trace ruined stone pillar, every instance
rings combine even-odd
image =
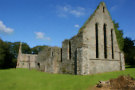
[[[87,48],[83,47],[81,48],[77,48],[77,74],[80,75],[85,75],[89,74],[89,60],[87,56]]]
[[[120,70],[125,70],[125,64],[124,55],[121,51],[120,53]]]

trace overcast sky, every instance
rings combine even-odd
[[[101,0],[0,0],[0,38],[5,41],[10,41],[12,42],[19,41],[28,43],[31,47],[38,45],[60,46],[63,45],[61,44],[64,39],[68,39],[77,34],[78,31],[85,22],[94,11],[98,5],[101,1]],[[112,17],[112,19],[119,23],[120,27],[120,29],[122,29],[124,33],[124,37],[130,37],[131,39],[135,39],[135,0],[102,0],[103,1],[105,2]]]

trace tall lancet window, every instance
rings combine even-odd
[[[103,7],[103,14],[105,11],[105,7]]]
[[[62,47],[61,49],[61,63],[62,61]]]
[[[104,31],[103,29],[104,33],[104,58],[107,58],[107,38],[106,31],[106,27],[107,27],[105,23],[103,27]]]
[[[96,42],[96,58],[99,58],[99,51],[98,38],[98,23],[96,23],[95,26],[95,30]]]
[[[71,41],[69,41],[69,59],[71,59]]]
[[[112,52],[112,59],[114,59],[114,53],[113,40],[113,29],[111,29],[111,40]]]

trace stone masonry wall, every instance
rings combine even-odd
[[[30,69],[35,68],[35,61],[37,57],[37,55],[27,54],[20,54],[18,58],[17,68],[26,68]]]
[[[121,60],[120,59],[120,50],[118,46],[118,45],[114,28],[112,19],[111,18],[104,3],[101,3],[98,8],[85,26],[86,27],[82,30],[83,34],[83,42],[85,45],[86,46],[84,50],[82,51],[85,53],[83,57],[83,61],[87,63],[85,65],[84,63],[82,67],[86,67],[83,69],[85,73],[83,74],[88,74],[99,73],[103,72],[116,71],[121,70],[120,67]],[[103,25],[106,24],[107,46],[107,58],[104,57],[104,38]],[[98,25],[98,42],[99,56],[100,57],[96,58],[96,35],[95,26],[96,22]],[[114,60],[112,57],[112,52],[111,35],[111,30],[113,30],[113,38],[114,56]],[[104,11],[103,13],[103,9],[104,7]],[[125,67],[123,66],[122,66],[123,68]],[[124,62],[124,57],[123,60]]]
[[[62,62],[61,67],[62,73],[77,74],[81,73],[80,72],[80,68],[79,70],[81,64],[80,63],[79,61],[78,63],[77,56],[77,49],[81,47],[82,47],[83,43],[82,45],[82,34],[81,33],[77,35],[68,40],[63,41],[62,46]]]
[[[36,61],[36,68],[41,71],[52,73],[60,73],[59,69],[60,71],[60,67],[61,57],[60,59],[61,55],[61,49],[57,47],[48,47],[50,48],[45,48],[43,51],[38,54],[38,57]]]

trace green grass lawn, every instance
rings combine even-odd
[[[54,74],[50,74],[42,72],[41,72],[34,70],[20,69],[16,69],[0,70],[0,90],[86,90],[90,87],[95,85],[99,80],[109,80],[111,78],[115,78],[121,75],[125,75],[129,74],[133,77],[135,78],[135,68],[128,68],[124,71],[110,72],[106,73],[91,75],[82,76],[78,75],[72,75]]]

